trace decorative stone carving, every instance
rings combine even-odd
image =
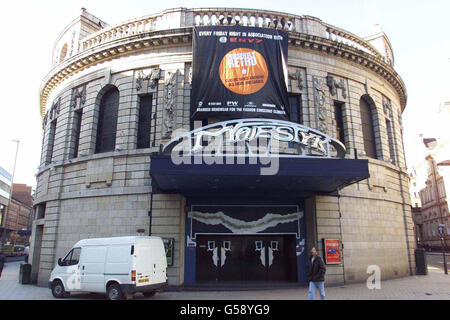
[[[43,119],[42,128],[44,129],[46,126],[48,122],[49,115],[49,111],[48,110],[45,114],[44,118]]]
[[[192,85],[192,66],[189,67],[188,76],[188,82],[191,87]]]
[[[342,79],[338,82],[335,78],[334,76],[327,76],[326,79],[327,86],[329,87],[330,93],[333,97],[337,95],[337,89],[341,89],[342,91],[342,96],[345,100],[347,97],[346,88],[344,80]]]
[[[297,86],[299,90],[303,90],[304,86],[303,83],[303,79],[301,71],[297,69],[295,72],[290,72],[288,75],[289,79],[292,80],[297,80]]]
[[[155,69],[151,69],[149,73],[145,74],[142,70],[138,72],[138,75],[136,81],[136,90],[139,91],[143,88],[143,82],[145,81],[149,81],[148,86],[152,89],[156,88],[158,81],[161,77],[161,69],[157,68],[153,68]]]
[[[50,120],[51,120],[55,119],[57,115],[59,115],[60,112],[61,98],[60,96],[52,105],[52,106],[50,110]]]
[[[161,77],[161,69],[157,68],[158,69],[152,69],[150,76],[150,79],[149,86],[152,90],[153,89],[157,87],[158,81]]]
[[[72,34],[71,41],[70,51],[68,56],[71,57],[73,54],[74,45],[76,33],[75,29]]]
[[[72,89],[71,102],[71,107],[74,109],[82,108],[84,105],[86,101],[86,95],[87,87],[85,84],[84,86]]]
[[[139,91],[142,89],[143,84],[142,84],[146,77],[143,71],[141,70],[137,73],[136,84],[136,90]]]
[[[326,111],[327,99],[326,90],[326,86],[323,80],[317,77],[313,76],[313,85],[314,101],[314,105],[316,113],[316,127],[321,131],[325,133],[327,132]]]
[[[383,109],[385,116],[391,119],[393,118],[393,113],[391,101],[387,97],[383,96],[382,97],[382,101]]]
[[[371,85],[369,79],[367,78],[366,77],[364,85],[365,91],[366,94],[370,94],[370,91],[369,93]]]
[[[390,64],[389,65],[393,66],[393,60],[389,51],[387,47],[385,47],[385,56],[384,56],[386,63]]]
[[[176,102],[177,81],[178,77],[178,69],[174,72],[167,72],[167,76],[165,80],[164,93],[163,122],[162,120],[163,125],[162,138],[166,139],[170,138],[173,131]]]

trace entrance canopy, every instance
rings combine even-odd
[[[369,177],[368,160],[310,157],[306,158],[296,157],[262,158],[255,159],[247,158],[234,158],[226,159],[221,163],[206,164],[199,159],[192,157],[188,163],[175,164],[169,155],[151,155],[151,173],[154,192],[179,193],[188,196],[215,195],[239,197],[247,197],[252,195],[262,197],[297,197],[302,197],[317,193],[333,193],[339,189]]]

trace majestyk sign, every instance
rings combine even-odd
[[[253,118],[227,121],[211,124],[180,135],[170,141],[163,147],[162,152],[174,156],[193,156],[198,155],[214,157],[229,156],[241,156],[250,157],[254,156],[275,157],[333,157],[344,158],[346,151],[345,146],[339,141],[317,130],[295,123],[281,120]]]

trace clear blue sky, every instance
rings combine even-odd
[[[15,145],[11,140],[17,138],[21,139],[15,181],[35,186],[35,175],[39,161],[42,138],[39,110],[39,87],[42,79],[50,69],[51,55],[55,39],[64,27],[77,17],[81,7],[85,7],[88,11],[110,24],[115,24],[126,20],[176,7],[216,7],[218,2],[201,0],[188,2],[171,0],[159,1],[113,1],[71,1],[41,0],[39,1],[9,1],[2,5],[0,16],[0,24],[2,32],[1,74],[0,137],[0,165],[12,173]],[[423,1],[407,0],[343,0],[337,1],[315,0],[227,1],[222,6],[263,9],[316,16],[326,22],[344,29],[358,35],[366,35],[376,23],[380,24],[390,40],[393,47],[396,63],[395,68],[405,82],[408,92],[408,104],[404,114],[406,151],[410,165],[417,161],[414,151],[417,135],[421,132],[427,134],[427,112],[434,112],[440,103],[450,100],[448,75],[450,70],[450,43],[449,39],[450,21],[448,17],[450,10],[450,1],[438,0]]]

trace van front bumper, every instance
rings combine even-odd
[[[136,286],[136,284],[121,284],[120,287],[123,293],[128,293],[145,292],[158,291],[162,291],[167,287],[168,283],[167,281],[165,282],[156,284],[141,286]]]

